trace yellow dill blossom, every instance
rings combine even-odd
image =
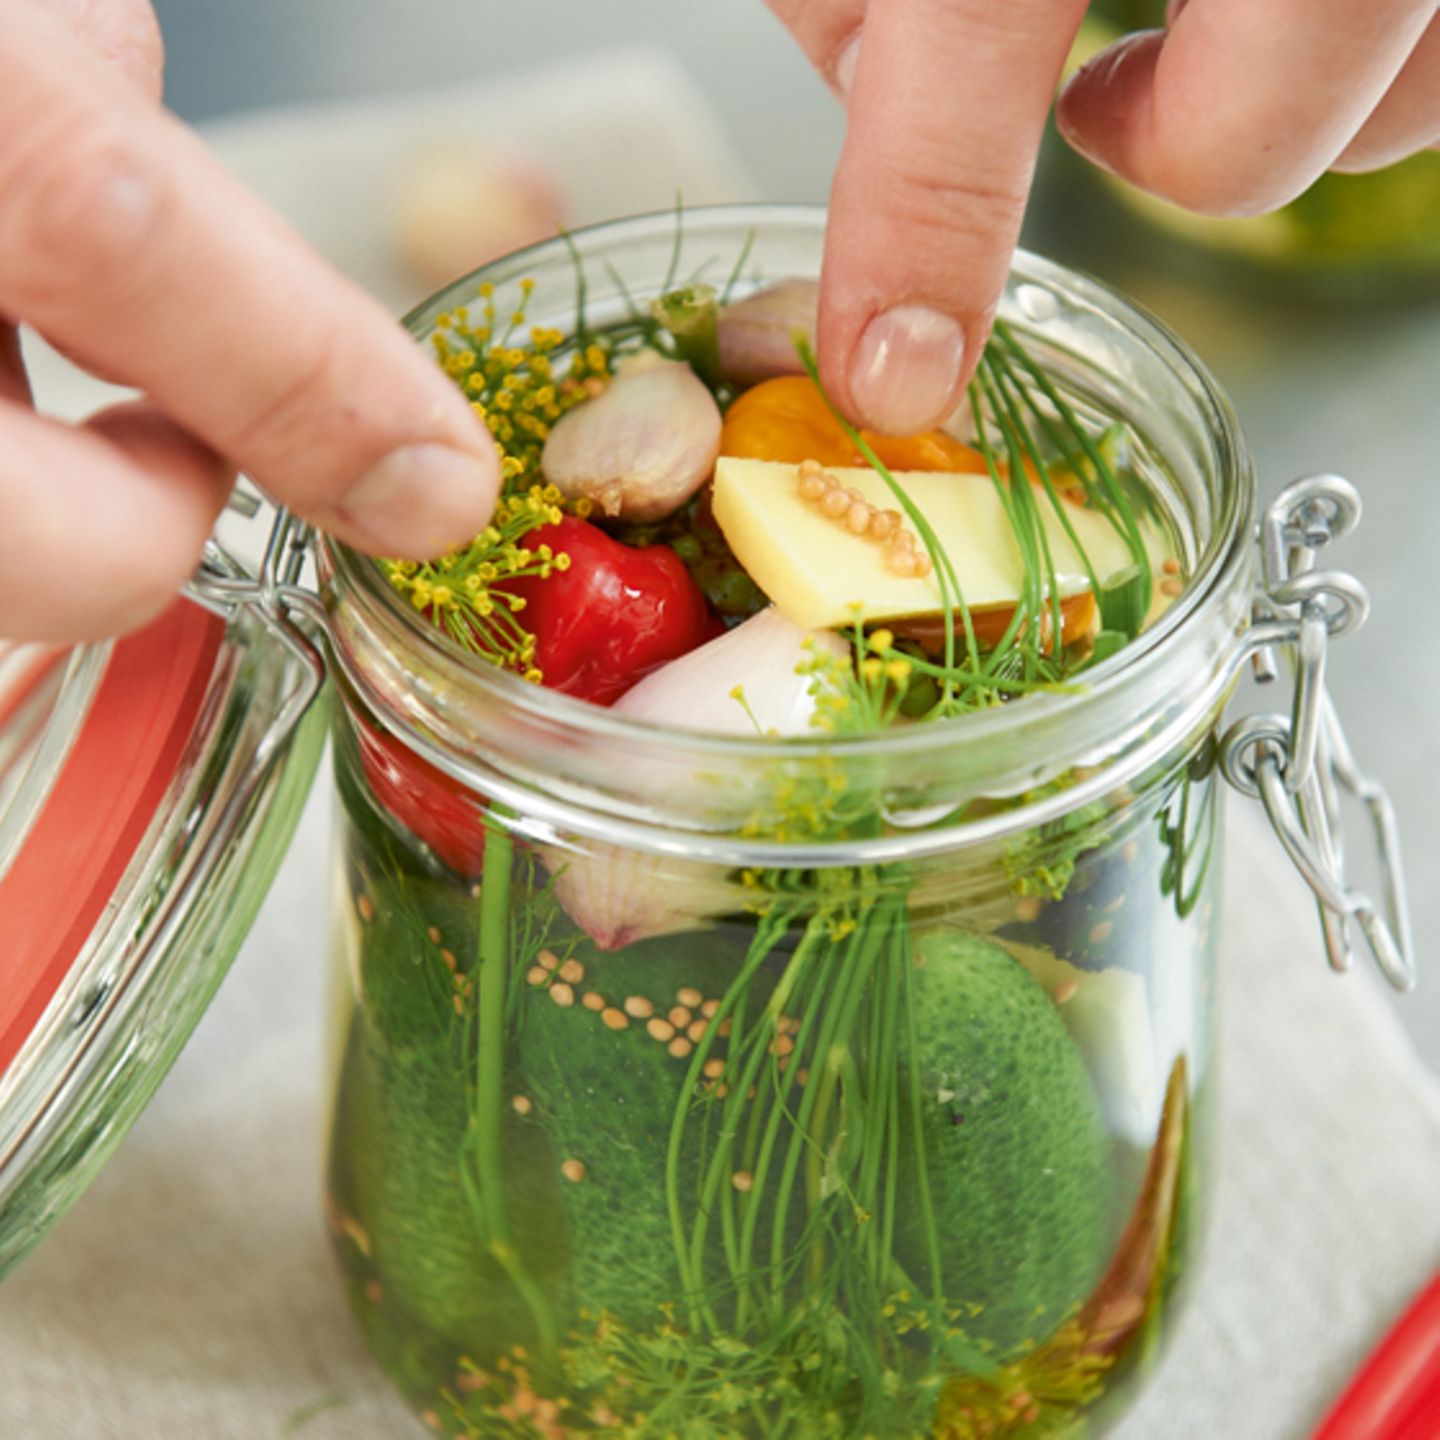
[[[888,629],[878,629],[867,636],[863,629],[863,617],[856,613],[850,637],[854,651],[849,655],[837,656],[827,651],[813,654],[801,668],[801,673],[810,675],[810,693],[815,703],[815,727],[826,733],[851,736],[881,732],[896,723],[914,672],[914,663],[894,651],[895,637]]]
[[[610,342],[585,334],[571,340],[557,327],[526,325],[526,307],[534,288],[532,280],[519,283],[519,301],[502,314],[491,281],[479,285],[477,315],[462,305],[437,316],[431,340],[437,362],[462,391],[500,449],[501,497],[492,523],[468,545],[429,563],[383,560],[382,568],[391,585],[439,628],[480,657],[541,684],[542,673],[533,663],[536,642],[518,619],[525,601],[506,592],[502,582],[523,576],[547,576],[570,569],[570,556],[543,546],[533,552],[520,541],[543,526],[559,524],[568,511],[583,518],[592,511],[589,500],[570,501],[543,480],[540,463],[543,446],[555,423],[568,411],[609,384],[613,360]]]
[[[522,492],[540,480],[540,454],[551,429],[564,413],[609,382],[612,360],[607,344],[593,340],[575,345],[558,384],[555,377],[556,361],[568,344],[561,330],[537,325],[526,330],[525,308],[534,282],[522,281],[520,302],[506,317],[498,314],[493,284],[480,285],[481,315],[474,321],[463,307],[437,317],[432,343],[438,363],[466,395],[495,440],[502,456],[502,482],[507,492]]]
[[[933,1433],[937,1440],[986,1440],[1003,1435],[1071,1433],[1058,1428],[1073,1420],[1075,1411],[1101,1398],[1105,1374],[1115,1365],[1115,1355],[1094,1347],[1095,1335],[1077,1317],[1066,1324],[1048,1341],[981,1376],[956,1376],[945,1383],[935,1411]],[[960,1312],[951,1312],[951,1320],[964,1319]]]
[[[514,669],[530,682],[539,684],[544,676],[533,663],[536,641],[517,618],[526,605],[523,598],[506,592],[502,582],[525,576],[546,577],[554,571],[568,569],[570,556],[545,544],[533,549],[521,543],[531,532],[561,519],[563,498],[554,487],[535,484],[523,492],[502,495],[490,525],[467,546],[428,563],[385,559],[380,565],[391,586],[438,627],[464,647],[495,666]]]

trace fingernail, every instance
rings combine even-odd
[[[341,538],[379,553],[403,558],[430,559],[472,539],[488,522],[496,492],[496,471],[479,458],[437,443],[420,443],[400,448],[386,455],[348,489],[334,513]]]
[[[852,86],[860,45],[861,35],[858,31],[841,52],[833,67],[833,85],[842,98],[847,97]]]
[[[1063,90],[1054,108],[1054,118],[1057,130],[1066,143],[1082,157],[1097,168],[1109,174],[1118,176],[1118,172],[1102,150],[1098,148],[1089,134],[1074,125],[1067,109],[1060,103],[1064,98]]]
[[[1156,32],[1138,32],[1121,39],[1095,55],[1062,86],[1056,97],[1053,111],[1056,128],[1066,142],[1094,165],[1112,174],[1118,173],[1103,147],[1112,137],[1114,127],[1106,122],[1117,106],[1111,97],[1137,47],[1148,45]]]
[[[850,373],[850,395],[868,426],[883,433],[901,435],[917,433],[942,421],[953,407],[960,381],[965,352],[964,334],[959,324],[951,317],[921,306],[907,305],[891,309],[872,318],[863,331],[852,358]]]

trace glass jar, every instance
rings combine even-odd
[[[1187,582],[1150,630],[1075,686],[958,719],[849,740],[733,738],[653,727],[480,667],[396,597],[373,562],[322,541],[321,586],[341,690],[333,741],[341,814],[335,905],[334,1104],[328,1213],[353,1306],[377,1357],[432,1428],[445,1435],[945,1436],[1098,1434],[1132,1393],[1172,1326],[1203,1225],[1211,1157],[1220,769],[1270,797],[1286,760],[1288,721],[1253,725],[1222,747],[1219,716],[1246,655],[1294,635],[1305,604],[1319,642],[1358,618],[1331,585],[1272,595],[1257,626],[1250,462],[1226,400],[1183,346],[1111,292],[1042,261],[1019,259],[1001,311],[1080,414],[1124,417],[1134,432],[1134,464],[1171,528]],[[530,323],[570,328],[580,267],[587,322],[599,328],[700,263],[725,274],[743,250],[746,283],[818,272],[824,215],[808,209],[687,214],[622,222],[526,251],[444,291],[407,320],[421,340],[487,282],[500,304],[525,279]],[[1280,550],[1317,543],[1348,502],[1306,490],[1307,531],[1276,520]]]
[[[0,1279],[22,1260],[96,1175],[164,1077],[227,972],[283,858],[325,745],[326,705],[315,703],[325,679],[321,656],[292,638],[280,642],[248,595],[223,618],[180,598],[153,625],[119,640],[69,648],[0,642],[0,1032]],[[216,548],[214,588],[255,586]]]
[[[1073,228],[1074,207],[1102,195],[1106,211],[1119,221],[1139,222],[1147,238],[1173,241],[1164,254],[1168,266],[1183,258],[1271,290],[1274,286],[1311,298],[1361,302],[1433,292],[1440,287],[1440,153],[1422,152],[1379,170],[1362,173],[1326,173],[1296,199],[1270,214],[1244,219],[1203,217],[1166,202],[1078,159],[1066,144],[1054,141],[1057,212],[1067,216],[1056,237]],[[1165,26],[1165,0],[1096,0],[1087,16],[1071,62],[1077,64],[1131,32]],[[1116,245],[1115,227],[1101,226],[1107,255]]]
[[[1319,901],[1331,963],[1344,969],[1356,927],[1393,984],[1412,979],[1392,821],[1382,791],[1356,769],[1322,685],[1327,642],[1364,619],[1364,590],[1315,556],[1359,519],[1358,496],[1334,476],[1290,486],[1255,526],[1250,463],[1226,402],[1195,359],[1154,322],[1096,283],[1022,255],[1001,312],[1079,415],[1127,421],[1136,493],[1166,524],[1176,562],[1172,601],[1139,638],[1070,684],[966,717],[853,738],[759,739],[657,728],[477,666],[401,602],[373,561],[322,541],[318,595],[301,583],[310,537],[282,510],[255,565],[213,540],[187,595],[136,636],[71,652],[0,644],[0,1274],[22,1259],[80,1193],[137,1115],[201,1014],[282,856],[320,747],[331,675],[338,796],[329,1218],[354,1306],[379,1361],[435,1430],[453,1436],[946,1437],[1100,1433],[1153,1363],[1189,1277],[1210,1171],[1220,780],[1259,798]],[[501,302],[526,278],[533,324],[609,324],[673,274],[733,270],[736,290],[819,270],[825,216],[813,208],[751,207],[626,220],[498,262],[409,317],[421,339],[483,279]],[[1347,791],[1368,806],[1387,885],[1382,908],[1346,883],[1337,821]],[[1293,661],[1292,706],[1219,729],[1221,709],[1247,663],[1272,680]]]

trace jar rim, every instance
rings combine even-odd
[[[1024,750],[1027,735],[1066,726],[1077,716],[1109,708],[1172,654],[1222,598],[1248,588],[1254,493],[1249,454],[1230,404],[1199,358],[1157,318],[1101,282],[1027,252],[1017,250],[1005,306],[1014,309],[1014,288],[1038,285],[1114,323],[1181,384],[1213,444],[1219,504],[1183,591],[1151,627],[1071,687],[1026,696],[992,709],[867,735],[784,737],[733,735],[681,729],[635,719],[474,662],[474,658],[402,600],[373,560],[325,536],[320,543],[332,611],[338,599],[365,609],[367,622],[391,644],[414,648],[448,685],[466,684],[491,707],[577,744],[616,745],[675,760],[687,757],[713,765],[803,761],[823,756],[849,762],[917,760],[961,745],[978,750],[1003,742]],[[674,229],[673,212],[616,220],[534,245],[458,280],[412,310],[402,322],[416,340],[424,340],[439,314],[473,297],[477,284],[517,282],[533,269],[590,249],[623,247]],[[389,727],[433,764],[482,790],[493,790],[496,766],[475,765],[473,749],[452,732],[434,706],[401,700],[343,651],[336,656],[348,677]],[[686,209],[685,233],[783,229],[822,235],[826,214],[822,206],[756,204]],[[1178,733],[1229,687],[1229,668],[1222,664],[1164,731]],[[1036,333],[1036,324],[1017,314],[1011,321],[1022,336]],[[1221,627],[1233,652],[1236,622],[1229,616]],[[1017,829],[1035,822],[1025,805],[1016,816]],[[1131,766],[1113,770],[1109,783],[1120,783]]]

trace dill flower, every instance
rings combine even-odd
[[[502,454],[502,481],[507,492],[523,491],[540,479],[540,454],[551,430],[564,413],[605,386],[613,373],[609,345],[593,338],[582,344],[568,343],[563,333],[554,327],[534,326],[526,330],[526,304],[533,290],[533,281],[521,281],[519,302],[507,317],[498,313],[493,284],[480,286],[481,314],[473,320],[466,306],[438,316],[432,341],[438,363],[464,393],[489,430]]]
[[[502,495],[490,524],[467,546],[429,562],[382,560],[381,568],[392,587],[447,635],[482,659],[498,667],[514,669],[531,683],[540,683],[544,675],[534,664],[536,640],[516,617],[525,609],[525,599],[507,592],[503,583],[524,576],[547,576],[570,568],[570,556],[543,544],[533,549],[522,543],[525,537],[545,526],[559,523],[563,515],[563,496],[554,487],[535,484],[522,492]]]

